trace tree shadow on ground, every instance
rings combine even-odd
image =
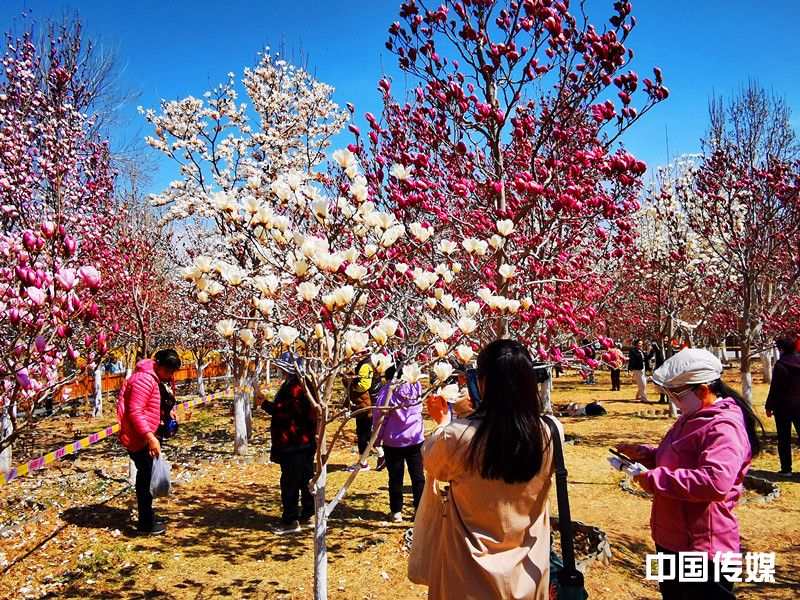
[[[81,527],[94,528],[106,528],[115,529],[119,528],[125,524],[129,516],[129,512],[121,508],[114,507],[103,504],[93,504],[91,505],[75,507],[66,510],[61,513],[61,519],[68,523]]]
[[[800,482],[800,473],[794,473],[789,477],[783,476],[773,471],[768,471],[760,469],[750,469],[747,474],[756,477],[772,482],[780,484],[781,483],[796,483]]]

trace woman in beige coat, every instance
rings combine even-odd
[[[497,340],[484,348],[478,359],[478,373],[481,396],[480,408],[471,415],[448,424],[449,414],[432,406],[428,410],[441,426],[422,444],[423,461],[427,476],[449,484],[448,502],[438,546],[432,553],[429,576],[429,599],[546,599],[549,595],[549,561],[550,535],[548,498],[553,470],[550,430],[541,418],[541,407],[537,392],[537,378],[529,353],[520,343],[512,340]]]

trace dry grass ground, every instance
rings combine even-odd
[[[294,537],[277,537],[269,531],[279,516],[279,466],[268,463],[267,417],[260,412],[254,416],[255,439],[249,456],[237,460],[229,454],[232,424],[225,402],[195,409],[168,451],[174,463],[175,494],[156,505],[159,512],[172,518],[166,537],[135,538],[130,523],[135,500],[124,479],[128,462],[116,441],[104,441],[81,452],[77,459],[65,460],[0,488],[0,565],[0,596],[8,598],[310,598],[312,579],[312,542],[310,529]],[[577,377],[561,377],[555,384],[554,403],[602,401],[610,413],[602,418],[564,418],[566,432],[577,440],[566,448],[573,518],[606,531],[614,554],[610,563],[591,565],[586,578],[591,598],[613,600],[658,598],[655,583],[644,581],[644,556],[654,548],[649,536],[649,501],[621,490],[619,474],[608,467],[606,448],[622,440],[656,443],[671,424],[669,419],[634,416],[646,406],[633,401],[634,387],[629,380],[620,392],[610,392],[607,377],[599,376],[597,386],[580,385]],[[360,473],[349,494],[332,515],[329,533],[329,583],[331,599],[405,599],[425,597],[427,589],[409,583],[405,577],[406,548],[402,537],[409,524],[386,523],[388,504],[386,472]],[[745,550],[777,553],[777,584],[740,584],[739,599],[800,597],[800,479],[781,481],[781,499],[767,503],[749,503],[738,508]],[[57,419],[34,433],[19,460],[26,460],[75,438],[75,428],[88,435],[110,421]],[[754,473],[771,479],[778,467],[773,421],[766,419],[768,450],[752,467]],[[328,489],[336,490],[346,476],[342,469],[354,460],[352,430],[349,442],[334,453]],[[762,417],[767,386],[757,384],[755,404]]]

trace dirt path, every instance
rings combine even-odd
[[[269,532],[279,515],[279,467],[266,461],[268,419],[259,413],[255,419],[256,438],[250,456],[236,460],[229,454],[232,424],[226,404],[195,410],[171,449],[176,485],[175,493],[156,508],[171,519],[167,537],[135,538],[131,525],[134,503],[133,493],[125,490],[126,456],[114,440],[83,451],[77,460],[63,461],[0,489],[0,595],[7,598],[311,598],[312,544],[310,529],[291,537],[279,537]],[[670,425],[669,419],[635,416],[646,406],[632,401],[634,387],[628,383],[621,392],[606,392],[607,382],[599,377],[597,386],[580,385],[574,376],[556,380],[555,405],[600,399],[610,412],[605,418],[564,418],[566,432],[577,441],[566,446],[573,519],[602,528],[611,542],[613,557],[608,564],[594,563],[586,574],[590,597],[605,600],[658,598],[656,584],[644,581],[644,557],[653,549],[648,530],[650,502],[620,489],[620,475],[606,466],[607,447],[621,440],[656,442]],[[408,583],[405,577],[406,550],[402,536],[410,524],[387,523],[388,502],[386,473],[372,471],[360,474],[347,497],[334,513],[329,530],[331,599],[406,599],[426,597],[426,588]],[[777,584],[742,584],[737,587],[739,599],[800,597],[800,478],[789,482],[781,481],[781,499],[767,503],[749,503],[738,508],[745,551],[777,552]],[[767,421],[769,450],[753,464],[753,472],[771,479],[778,468],[773,421]],[[329,489],[336,490],[347,475],[342,469],[354,460],[353,444],[334,453]],[[61,421],[39,438],[39,449],[51,450],[55,441],[74,439]],[[756,387],[756,405],[762,416],[766,385]],[[85,433],[105,423],[86,420],[79,425]]]

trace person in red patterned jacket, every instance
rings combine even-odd
[[[166,386],[172,384],[174,374],[182,364],[176,350],[166,349],[156,353],[153,359],[145,359],[138,363],[133,374],[123,385],[120,391],[118,406],[119,440],[127,450],[137,469],[135,484],[138,508],[137,531],[142,534],[161,534],[166,531],[165,520],[155,518],[152,504],[153,500],[150,490],[150,483],[153,460],[161,451],[159,426],[162,425],[162,395],[169,392]]]
[[[303,359],[293,352],[285,352],[273,363],[284,372],[284,380],[272,401],[266,400],[259,388],[255,389],[255,401],[272,416],[270,429],[271,437],[271,461],[279,464],[281,469],[280,486],[283,511],[280,524],[272,530],[279,535],[300,532],[300,521],[309,522],[314,514],[314,499],[307,485],[313,476],[317,421],[316,409],[309,400],[300,378],[303,374]],[[302,510],[298,512],[298,495]]]

